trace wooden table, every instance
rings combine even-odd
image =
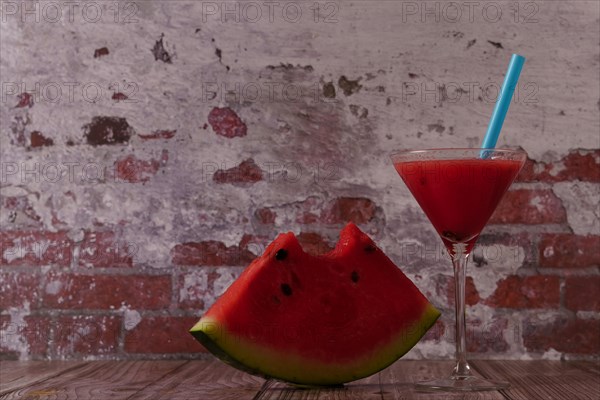
[[[550,361],[473,361],[473,366],[477,373],[486,377],[508,379],[512,385],[510,390],[498,392],[485,392],[462,394],[416,391],[412,382],[444,375],[451,369],[452,363],[448,361],[400,361],[376,375],[347,385],[343,388],[303,390],[252,376],[229,367],[218,361],[211,360],[55,362],[34,361],[30,362],[0,361],[0,399],[96,399],[101,400],[120,399],[251,400],[341,400],[346,399],[369,400],[450,399],[476,399],[480,400],[509,399],[533,400],[537,399],[600,400],[600,363],[579,361],[570,362]]]

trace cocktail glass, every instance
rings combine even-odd
[[[393,153],[391,157],[395,168],[440,236],[451,257],[454,269],[455,287],[456,345],[456,356],[457,362],[451,375],[447,378],[417,383],[418,387],[433,390],[464,391],[493,390],[505,389],[510,385],[506,382],[488,380],[473,375],[467,359],[466,348],[465,291],[466,267],[469,256],[481,232],[503,196],[525,163],[527,156],[523,150],[467,149],[432,149],[430,150],[402,151]]]

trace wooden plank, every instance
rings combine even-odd
[[[378,374],[347,384],[342,387],[324,388],[300,388],[280,382],[273,381],[269,381],[254,398],[253,400],[382,400],[381,385],[379,375]]]
[[[34,384],[56,376],[66,371],[71,371],[84,366],[85,362],[61,361],[0,361],[0,395],[6,394],[12,391],[30,386]]]
[[[36,382],[29,386],[20,386],[3,394],[0,399],[97,399],[167,399],[171,400],[197,398],[204,400],[441,400],[495,400],[504,399],[535,400],[596,400],[600,398],[600,375],[597,363],[581,361],[571,362],[547,361],[473,361],[474,368],[488,378],[509,380],[513,386],[508,390],[500,392],[454,393],[416,391],[414,382],[446,376],[453,366],[453,361],[400,361],[376,375],[336,388],[301,389],[279,382],[264,380],[234,369],[216,360],[191,361],[102,361],[85,363],[31,362],[2,363],[3,378],[7,383],[22,382]]]
[[[1,397],[1,399],[84,399],[126,399],[164,376],[187,361],[99,361],[88,363],[80,368],[65,371],[59,375],[41,382],[11,392]]]
[[[572,361],[568,363],[576,368],[579,368],[594,374],[600,374],[600,361]]]
[[[262,389],[253,400],[426,400],[449,400],[453,399],[476,400],[504,400],[503,396],[497,392],[462,393],[425,392],[416,390],[414,383],[425,380],[443,377],[449,374],[453,366],[453,361],[399,361],[377,374],[361,380],[350,383],[341,388],[300,389],[291,387],[282,383],[271,383]]]
[[[461,399],[468,400],[503,400],[504,398],[500,393],[494,391],[470,393],[457,393],[434,391],[425,391],[416,387],[415,383],[449,376],[454,366],[454,361],[428,361],[424,360],[418,361],[408,361],[399,361],[381,373],[382,384],[385,396],[381,396],[383,400],[442,400]],[[475,375],[480,376],[476,371]]]
[[[490,378],[508,380],[511,384],[511,388],[503,392],[507,399],[548,400],[600,400],[600,375],[577,367],[571,363],[567,362],[540,360],[533,361],[478,361],[474,363],[477,369],[484,375]]]
[[[156,399],[187,400],[194,398],[205,400],[252,400],[264,383],[264,379],[256,377],[233,368],[215,359],[216,360],[198,360],[190,361],[131,396],[130,400],[138,399],[152,400]]]

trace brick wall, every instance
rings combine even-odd
[[[229,2],[230,14],[224,13],[225,2],[119,2],[117,9],[99,1],[54,15],[56,2],[2,2],[0,138],[1,149],[0,194],[0,348],[5,359],[202,357],[205,351],[185,332],[280,231],[295,231],[306,249],[319,254],[334,246],[340,228],[350,219],[367,231],[445,314],[408,357],[453,357],[453,291],[450,262],[438,237],[392,168],[386,154],[393,148],[478,146],[511,53],[519,51],[529,57],[500,141],[500,146],[522,146],[530,158],[482,235],[468,270],[468,348],[480,358],[590,358],[600,354],[600,222],[599,211],[600,171],[597,2],[493,2],[459,18],[440,2],[293,2],[259,15],[242,3]]]

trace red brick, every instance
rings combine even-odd
[[[125,118],[109,116],[93,116],[91,122],[82,127],[87,144],[94,146],[107,145],[116,145],[128,143],[131,137],[136,133],[134,128],[130,125]]]
[[[600,150],[587,150],[579,149],[571,151],[560,161],[553,163],[535,162],[529,158],[516,180],[523,182],[533,182],[537,181],[546,182],[554,182],[574,180],[593,182],[600,182]]]
[[[600,320],[596,319],[572,319],[564,317],[559,317],[550,322],[528,321],[524,322],[523,335],[523,342],[527,350],[533,352],[545,352],[551,349],[561,352],[567,353],[597,355],[600,351]]]
[[[499,308],[526,309],[533,308],[558,308],[560,296],[560,285],[559,278],[555,276],[530,276],[522,277],[513,275],[497,282],[497,286],[495,292],[484,302],[488,305]]]
[[[60,357],[73,357],[89,355],[93,355],[112,354],[117,353],[122,322],[122,318],[118,316],[82,315],[77,315],[73,316],[60,316],[54,328],[54,341],[56,349],[56,354]]]
[[[54,145],[53,139],[45,137],[41,132],[37,131],[32,131],[30,135],[30,146],[33,148],[41,147],[50,146]]]
[[[223,243],[218,241],[204,241],[200,242],[188,242],[177,245],[171,249],[172,264],[183,265],[212,266],[244,266],[251,262],[255,257],[253,253],[247,249],[241,248],[238,246],[227,246]]]
[[[100,268],[119,267],[131,267],[133,264],[133,259],[138,249],[137,244],[119,239],[115,233],[110,231],[99,231],[95,232],[86,232],[83,241],[76,244],[80,247],[79,256],[79,263],[84,266]]]
[[[375,203],[369,199],[365,198],[340,197],[332,201],[322,215],[322,219],[329,224],[344,224],[351,221],[357,224],[361,224],[369,222],[374,218],[376,210]]]
[[[317,233],[311,232],[303,232],[296,236],[304,251],[310,254],[319,255],[327,253],[333,249],[333,247],[329,245],[328,241],[324,237]]]
[[[6,310],[10,307],[22,308],[28,303],[31,310],[39,306],[40,292],[40,278],[37,274],[21,272],[0,272],[0,309]]]
[[[35,358],[48,356],[48,344],[50,341],[50,318],[42,316],[24,316],[21,320],[13,321],[11,316],[4,315],[0,317],[0,329],[2,332],[0,339],[0,351],[2,354],[2,358],[9,358],[18,359],[20,350],[24,351],[27,355]]]
[[[2,264],[9,265],[22,265],[39,266],[53,264],[62,266],[66,266],[70,265],[72,259],[73,245],[72,241],[68,238],[66,232],[33,231],[29,230],[27,231],[6,231],[0,232],[0,249],[2,252]]]
[[[123,305],[136,309],[146,310],[167,308],[170,304],[171,296],[171,275],[160,275],[156,276],[144,275],[84,275],[52,273],[48,275],[43,301],[45,308],[66,309],[118,309]]]
[[[107,47],[103,47],[101,48],[95,49],[94,54],[94,58],[98,58],[109,54],[109,50]]]
[[[467,351],[474,353],[504,353],[509,349],[509,345],[504,337],[504,333],[508,328],[509,324],[507,319],[500,317],[492,317],[489,321],[467,320],[467,327],[466,332],[467,338]]]
[[[16,108],[29,108],[33,107],[34,103],[34,99],[32,95],[30,93],[24,92],[18,95],[19,103],[14,107]]]
[[[255,211],[255,216],[259,223],[265,225],[274,225],[277,215],[275,212],[270,209],[265,207],[266,208],[261,208]]]
[[[214,107],[208,115],[208,122],[216,134],[229,138],[240,137],[246,136],[247,132],[247,126],[231,108],[227,107],[222,108]]]
[[[571,277],[567,277],[565,283],[565,306],[569,309],[575,311],[600,311],[600,276],[575,276]]]
[[[146,140],[161,139],[170,139],[174,137],[177,131],[178,130],[156,130],[149,134],[138,134],[138,136],[142,139]]]
[[[496,210],[490,219],[490,223],[495,224],[532,224],[555,223],[562,223],[567,221],[566,212],[561,200],[551,190],[541,189],[531,190],[525,189],[509,190],[498,206]]]
[[[445,275],[438,275],[434,277],[436,294],[450,305],[455,305],[455,282],[453,276]],[[466,305],[474,305],[478,303],[480,298],[472,277],[468,276],[466,277],[465,298]]]
[[[163,354],[166,353],[192,353],[205,352],[205,348],[195,340],[189,332],[193,325],[197,322],[198,318],[194,317],[148,317],[143,319],[135,328],[127,332],[125,339],[125,351],[129,353]]]
[[[466,305],[471,306],[475,305],[480,301],[480,297],[472,277],[468,276],[467,275],[465,285],[465,301]],[[446,281],[447,279],[445,292],[447,293],[448,304],[455,304],[455,284],[454,277],[444,275]]]
[[[114,92],[111,98],[117,102],[127,100],[130,98],[127,95],[121,92]]]
[[[229,184],[252,184],[257,182],[263,180],[263,175],[262,171],[251,158],[240,163],[239,165],[229,169],[224,170],[220,169],[215,172],[212,179],[217,183],[222,184],[228,183]]]
[[[165,165],[168,160],[168,151],[164,149],[160,159],[142,160],[137,158],[133,155],[129,155],[116,161],[115,164],[115,174],[116,178],[132,183],[143,183],[148,181],[152,176],[156,175],[161,165]]]
[[[592,235],[587,236],[568,234],[544,234],[541,239],[538,247],[539,259],[539,266],[546,268],[583,268],[600,265],[600,236]]]

